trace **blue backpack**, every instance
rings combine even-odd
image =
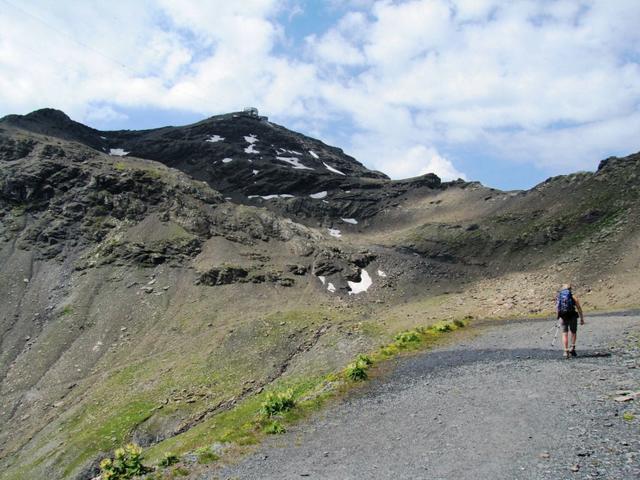
[[[575,301],[573,297],[570,289],[564,289],[559,292],[557,302],[557,309],[559,314],[564,314],[571,313],[575,311]]]

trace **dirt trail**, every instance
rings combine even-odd
[[[623,403],[613,400],[618,390],[640,390],[640,315],[628,313],[587,318],[587,323],[578,334],[578,359],[562,360],[556,339],[554,349],[550,346],[553,330],[544,339],[539,337],[554,324],[550,321],[516,321],[497,326],[484,327],[480,335],[464,343],[399,361],[392,374],[372,382],[364,391],[281,436],[272,438],[238,465],[198,478],[253,479],[480,479],[545,479],[640,478],[640,399]]]

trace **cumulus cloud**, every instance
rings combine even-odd
[[[455,168],[451,162],[442,156],[433,148],[427,147],[423,145],[417,145],[407,149],[398,151],[393,156],[393,162],[383,162],[383,165],[387,167],[385,171],[393,178],[398,179],[427,174],[434,173],[444,181],[449,181],[461,178],[466,180],[466,175]]]
[[[318,5],[296,0],[198,1],[145,0],[112,4],[39,1],[26,3],[8,2],[0,19],[0,112],[23,113],[44,106],[60,107],[81,121],[118,122],[129,108],[177,109],[207,115],[254,105],[281,122],[337,142],[364,163],[396,177],[417,175],[430,168],[445,179],[462,176],[457,167],[438,153],[482,144],[485,158],[532,164],[547,172],[557,173],[577,168],[591,168],[600,157],[635,150],[640,103],[640,5],[634,0],[566,0],[505,2],[497,0],[355,0]],[[302,45],[291,44],[297,20],[313,13],[312,9],[326,8],[336,21],[303,35]]]

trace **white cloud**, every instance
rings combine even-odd
[[[337,143],[366,164],[396,177],[417,175],[429,168],[448,179],[462,174],[438,153],[481,143],[490,154],[504,161],[532,163],[548,171],[591,167],[600,157],[635,150],[640,100],[640,4],[634,0],[571,0],[506,2],[495,0],[411,0],[402,2],[363,0],[327,3],[330,11],[341,16],[331,27],[305,34],[306,39],[298,49],[287,30],[311,7],[296,0],[197,1],[145,0],[112,4],[41,1],[4,5],[0,21],[0,113],[23,113],[45,106],[61,108],[80,121],[117,121],[130,108],[148,107],[185,110],[208,115],[251,105],[286,124]]]
[[[102,106],[100,107],[89,107],[85,115],[85,119],[92,121],[111,122],[121,120],[128,118],[127,115],[117,111],[110,106]]]

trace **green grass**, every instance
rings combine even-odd
[[[96,384],[56,427],[56,431],[37,441],[43,446],[54,439],[63,439],[65,444],[51,453],[65,467],[64,474],[67,478],[99,452],[109,452],[130,441],[133,430],[152,415],[154,420],[178,414],[183,418],[187,418],[241,393],[246,380],[264,378],[271,370],[272,364],[263,360],[272,357],[276,363],[290,347],[288,332],[304,332],[304,337],[297,333],[297,341],[302,342],[321,326],[340,321],[352,321],[353,311],[346,314],[323,310],[286,310],[265,315],[258,321],[235,321],[232,334],[224,326],[225,336],[217,337],[214,329],[201,327],[213,318],[200,312],[181,309],[179,314],[185,318],[185,333],[198,332],[188,352],[170,349],[148,357],[139,357],[137,362],[114,368],[106,379]],[[279,379],[265,391],[239,400],[231,409],[217,413],[179,435],[167,439],[145,450],[146,463],[158,465],[169,452],[178,457],[216,442],[232,444],[239,446],[256,444],[266,435],[282,433],[291,424],[323,407],[327,401],[347,392],[353,382],[337,364],[318,363],[327,374],[312,375],[313,369],[297,373],[297,377]],[[424,347],[439,334],[428,329],[416,330],[400,337],[414,340],[388,344],[392,354]],[[208,393],[193,403],[164,401],[183,389]],[[366,374],[373,363],[385,359],[380,350],[371,354],[357,356],[355,361]],[[21,472],[29,472],[48,457],[37,457],[31,462],[21,461]],[[165,365],[171,365],[172,374],[165,374]],[[324,341],[328,344],[333,337],[327,337]]]
[[[368,379],[367,369],[374,363],[368,355],[361,354],[357,356],[355,361],[347,366],[344,373],[345,377],[353,381],[363,381]]]
[[[267,434],[281,434],[286,432],[286,428],[282,425],[282,423],[276,420],[272,420],[267,422],[263,428],[263,432]]]
[[[212,452],[208,447],[204,447],[199,449],[195,452],[197,456],[197,462],[200,464],[210,464],[218,461],[220,457],[216,453]]]
[[[261,412],[267,416],[273,416],[287,411],[293,408],[295,405],[293,394],[293,390],[288,390],[281,392],[268,392],[266,398],[261,407]]]
[[[629,412],[624,412],[622,418],[626,421],[630,421],[634,420],[635,416],[633,413]]]

